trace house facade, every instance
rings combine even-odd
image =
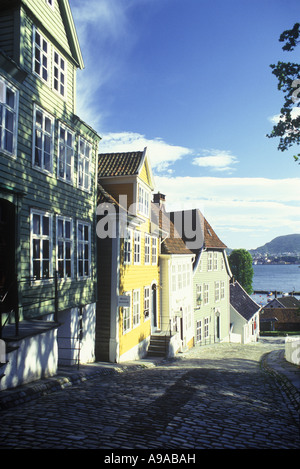
[[[2,298],[2,324],[7,318],[7,312],[12,310],[19,319],[20,332],[25,322],[43,319],[61,325],[56,330],[49,353],[58,354],[58,361],[69,365],[77,361],[80,347],[81,360],[92,361],[94,357],[93,335],[95,330],[96,284],[95,268],[96,184],[95,180],[97,149],[100,138],[94,130],[76,115],[76,72],[84,67],[83,61],[68,0],[3,0],[0,7],[0,176],[0,286]]]
[[[260,307],[247,293],[237,281],[232,280],[230,284],[230,320],[231,324],[230,335],[230,341],[244,344],[257,341],[259,336],[260,328]]]
[[[229,289],[229,284],[231,276],[230,268],[228,263],[225,244],[220,240],[213,229],[204,217],[202,213],[198,209],[178,212],[172,212],[170,216],[187,247],[193,252],[195,256],[193,264],[193,295],[194,327],[195,345],[202,345],[229,340],[230,324]]]
[[[146,355],[152,333],[159,329],[161,322],[158,260],[159,250],[159,230],[151,222],[151,201],[154,184],[148,153],[146,147],[143,151],[123,153],[99,154],[98,161],[98,221],[97,225],[98,247],[98,295],[96,329],[96,360],[119,362],[140,358]]]

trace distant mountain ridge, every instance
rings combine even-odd
[[[255,249],[249,251],[251,255],[262,255],[266,254],[273,255],[293,255],[300,256],[300,234],[291,234],[289,235],[280,236],[275,238],[271,241],[262,246]]]

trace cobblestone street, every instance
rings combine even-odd
[[[277,381],[261,365],[261,356],[283,345],[260,342],[252,345],[220,344],[193,349],[168,362],[162,361],[158,366],[146,367],[124,367],[110,374],[94,377],[77,385],[73,385],[31,401],[0,412],[0,447],[4,449],[20,448],[41,449],[165,449],[169,450],[190,449],[299,449],[299,426],[298,413]]]

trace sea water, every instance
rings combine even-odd
[[[290,293],[294,291],[296,292],[300,292],[300,265],[293,264],[283,265],[266,264],[262,265],[253,265],[253,270],[254,272],[252,286],[254,291],[266,291],[273,294],[271,295],[256,294],[251,297],[259,304],[266,304],[268,300],[275,298],[275,291],[283,293],[278,293],[277,297],[283,296],[282,294]],[[300,299],[298,295],[297,299]]]

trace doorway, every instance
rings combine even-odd
[[[5,300],[2,304],[2,310],[14,306],[14,289],[12,285],[15,280],[15,208],[14,204],[4,199],[0,199],[0,299],[6,295]]]
[[[152,319],[151,318],[152,323],[152,327],[155,332],[157,329],[158,324],[157,317],[157,285],[155,284],[152,285],[151,301],[151,305]]]

